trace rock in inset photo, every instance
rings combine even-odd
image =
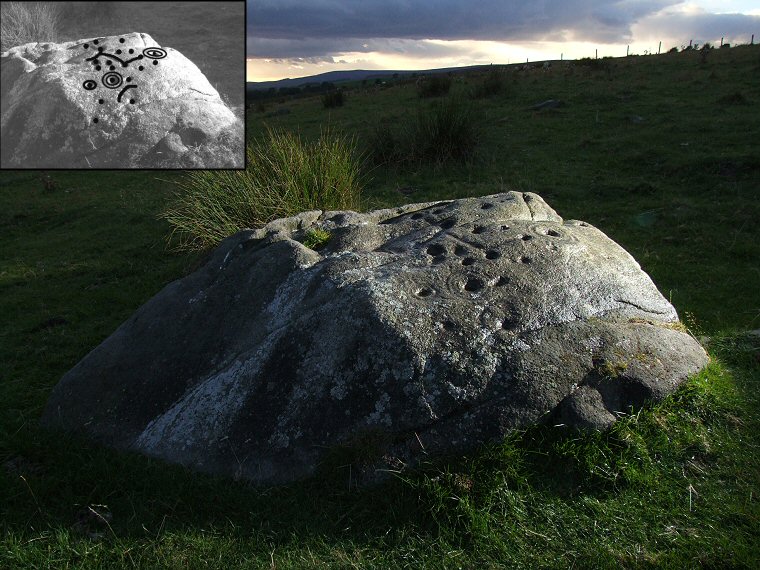
[[[243,97],[236,93],[220,93],[197,64],[179,50],[163,42],[161,27],[172,28],[170,7],[155,12],[166,25],[152,24],[153,35],[143,31],[96,35],[65,42],[31,42],[12,47],[2,53],[1,130],[2,168],[168,168],[244,168],[245,146],[242,112],[235,112],[232,102]],[[228,30],[218,30],[225,40],[240,43],[239,55],[214,64],[241,70],[240,88],[233,82],[232,91],[243,91],[244,37],[231,38]],[[208,3],[175,3],[151,3],[152,7],[163,4],[194,11]],[[241,2],[224,3],[238,12],[242,31],[244,9]],[[165,34],[168,41],[178,37],[177,29]]]

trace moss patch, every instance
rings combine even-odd
[[[305,234],[301,242],[307,247],[311,249],[318,249],[324,246],[329,241],[332,236],[331,232],[321,229],[310,229]]]

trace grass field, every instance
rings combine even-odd
[[[597,226],[631,252],[675,306],[694,334],[709,336],[710,366],[665,402],[622,420],[610,432],[578,434],[547,427],[529,429],[465,459],[427,467],[375,489],[350,488],[345,470],[336,469],[297,485],[267,490],[198,475],[142,457],[110,451],[37,428],[37,422],[49,392],[61,376],[166,283],[195,268],[202,254],[175,253],[165,248],[170,226],[159,218],[181,173],[145,172],[50,172],[57,188],[46,192],[38,172],[0,172],[0,528],[0,567],[344,568],[651,567],[680,568],[757,568],[760,564],[760,337],[746,332],[760,327],[760,81],[760,47],[743,46],[711,52],[703,64],[699,52],[587,62],[524,72],[505,71],[502,93],[472,102],[480,129],[476,147],[467,163],[382,165],[368,168],[363,200],[367,208],[515,190],[536,191],[566,219],[583,219]],[[419,99],[413,84],[348,90],[344,106],[325,110],[319,97],[272,103],[268,110],[287,107],[289,114],[266,118],[264,113],[248,112],[249,137],[263,136],[268,126],[299,132],[306,141],[316,139],[325,128],[352,136],[369,152],[374,128],[402,126],[435,101]],[[484,77],[454,77],[451,96],[466,96]],[[566,105],[538,112],[526,108],[547,99],[561,99]]]

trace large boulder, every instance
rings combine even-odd
[[[630,255],[599,230],[581,221],[564,221],[537,194],[512,192],[479,198],[415,205],[366,213],[310,211],[231,236],[219,246],[200,270],[168,285],[63,377],[51,395],[43,417],[44,425],[85,434],[109,446],[133,450],[207,472],[227,474],[266,484],[284,483],[313,474],[324,458],[357,454],[366,473],[413,464],[423,456],[459,453],[498,439],[512,429],[544,422],[601,430],[649,400],[660,400],[708,362],[703,348],[680,326],[676,312]],[[321,248],[314,245],[326,231],[332,236]]]
[[[243,124],[226,105],[198,67],[176,50],[162,47],[146,33],[129,33],[124,35],[85,39],[63,43],[30,43],[12,48],[2,54],[0,66],[2,84],[0,96],[2,154],[1,167],[8,168],[129,168],[169,166],[215,168],[244,166]]]

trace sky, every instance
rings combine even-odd
[[[480,0],[476,2],[465,0],[247,0],[247,81],[265,81],[308,76],[334,70],[377,69],[395,70],[426,69],[495,63],[502,64],[551,59],[575,59],[584,57],[625,56],[628,48],[632,54],[656,53],[662,41],[662,51],[696,42],[719,45],[722,37],[729,43],[749,43],[751,35],[760,43],[760,0]]]

